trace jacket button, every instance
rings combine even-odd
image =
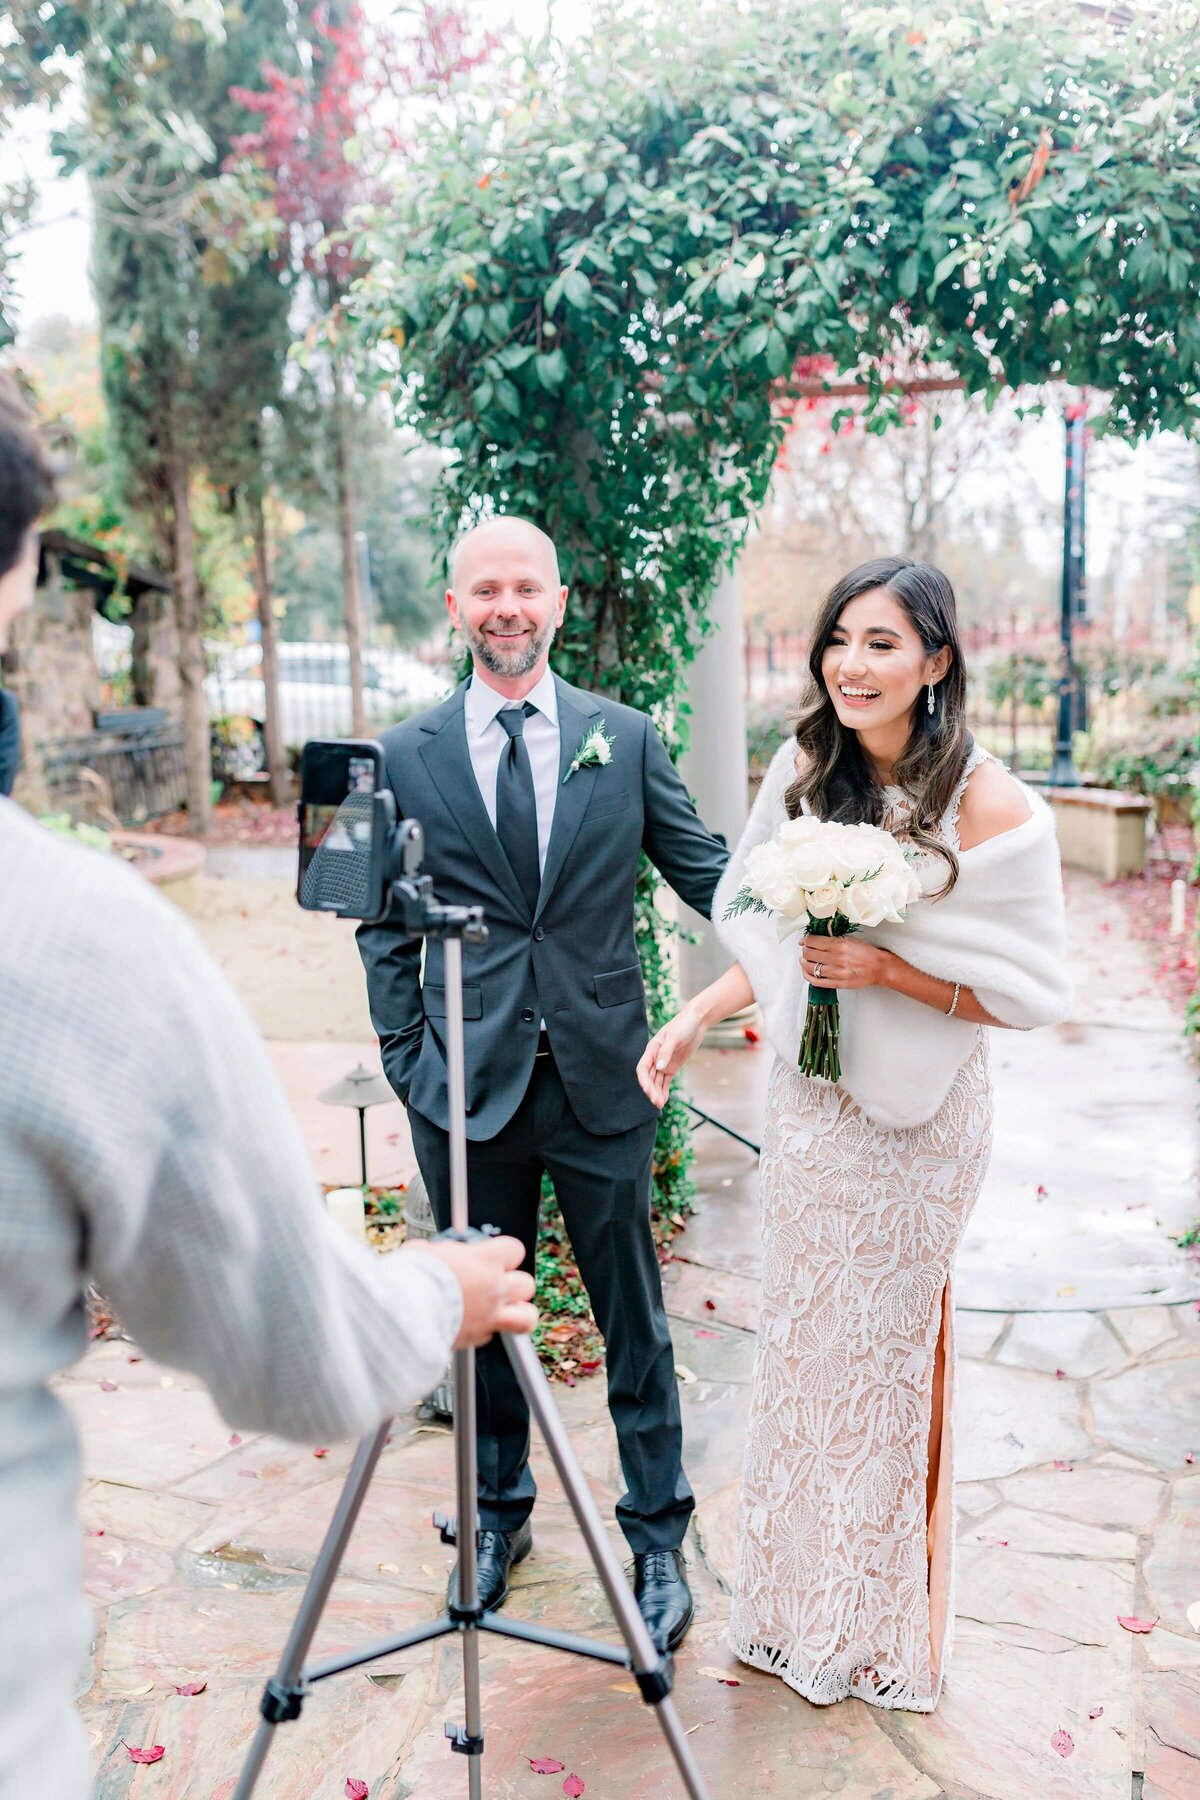
[[[528,1007],[522,1010],[522,1018],[524,1022],[533,1022],[535,1015],[533,1009]]]
[[[533,932],[533,937],[536,942],[541,942],[544,938],[546,934],[544,928],[537,926]]]

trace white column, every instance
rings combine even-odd
[[[744,695],[744,656],[738,575],[725,573],[717,585],[707,610],[713,627],[689,669],[687,696],[691,708],[689,748],[679,766],[705,824],[734,847],[744,827],[748,808],[748,772]],[[680,902],[678,908],[681,925],[699,935],[697,944],[679,943],[679,972],[683,997],[690,998],[722,974],[731,961],[709,923]],[[745,1047],[744,1027],[758,1015],[756,1007],[714,1028],[706,1041],[729,1046]]]

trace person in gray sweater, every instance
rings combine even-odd
[[[230,1425],[309,1442],[358,1436],[429,1391],[454,1345],[483,1343],[497,1330],[527,1332],[535,1322],[532,1279],[518,1269],[524,1250],[515,1240],[418,1246],[379,1259],[331,1223],[282,1091],[251,1020],[184,918],[120,860],[69,844],[0,797],[0,1800],[83,1800],[90,1790],[86,1740],[71,1699],[90,1639],[76,1506],[81,1474],[77,1432],[51,1381],[86,1350],[85,1283],[94,1282],[147,1354],[201,1375]],[[0,387],[0,556],[0,650],[12,618],[31,598],[37,559],[29,538],[48,489],[37,477],[37,440]]]

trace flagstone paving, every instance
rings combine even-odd
[[[737,1534],[738,1474],[754,1345],[758,1262],[755,1158],[710,1124],[697,1127],[702,1207],[664,1273],[697,1514],[689,1549],[699,1616],[677,1662],[677,1706],[714,1800],[840,1795],[859,1800],[1182,1800],[1200,1790],[1200,1282],[1167,1236],[1194,1214],[1196,1069],[1179,1058],[1173,1022],[1152,997],[1104,890],[1075,877],[1071,902],[1084,977],[1072,1026],[997,1048],[998,1152],[960,1260],[956,1426],[959,1498],[956,1637],[942,1702],[933,1716],[883,1712],[856,1702],[816,1709],[767,1676],[737,1666],[722,1642]],[[229,1800],[256,1723],[257,1698],[276,1661],[352,1456],[231,1432],[193,1377],[138,1360],[132,1344],[98,1343],[59,1386],[83,1434],[87,1582],[96,1612],[96,1640],[79,1688],[104,1800]],[[488,1800],[555,1800],[567,1770],[584,1780],[586,1800],[655,1800],[681,1792],[659,1733],[627,1674],[504,1639],[487,1640],[482,1654]],[[298,1722],[280,1727],[258,1792],[264,1800],[336,1800],[357,1777],[375,1800],[448,1800],[467,1793],[465,1764],[447,1751],[442,1722],[462,1719],[459,1644],[448,1639],[318,1686]],[[450,1557],[428,1520],[453,1497],[452,1440],[443,1426],[414,1417],[397,1420],[317,1638],[318,1655],[397,1631],[436,1613]],[[513,1615],[611,1638],[615,1630],[558,1481],[539,1447],[534,1554],[513,1576]],[[319,1031],[273,1047],[319,1170],[328,1180],[354,1179],[355,1121],[311,1100],[360,1055],[357,1022],[333,1043]],[[621,1475],[599,1381],[554,1390],[585,1477],[610,1526]],[[702,1108],[753,1138],[759,1134],[766,1053],[702,1053],[692,1086]],[[372,1148],[399,1179],[413,1166],[401,1108],[382,1107],[373,1118]],[[166,1746],[160,1763],[137,1769],[122,1744]],[[565,1765],[555,1776],[530,1771],[537,1756]],[[1155,1623],[1146,1635],[1123,1629],[1120,1617]],[[174,1688],[206,1679],[194,1698]]]

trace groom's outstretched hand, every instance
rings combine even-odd
[[[673,1077],[698,1047],[704,1035],[706,1022],[702,1014],[689,1003],[651,1038],[637,1066],[637,1078],[642,1089],[660,1111],[668,1097]]]
[[[538,1316],[531,1302],[534,1291],[534,1278],[519,1267],[526,1257],[523,1244],[509,1235],[465,1243],[442,1240],[405,1245],[405,1254],[434,1255],[446,1264],[459,1282],[463,1296],[463,1315],[454,1348],[479,1347],[498,1332],[525,1334],[533,1331]]]

